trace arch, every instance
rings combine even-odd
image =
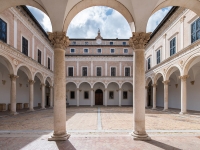
[[[66,81],[66,87],[67,85],[67,84],[72,83],[74,83],[78,89],[78,85],[76,83],[72,81],[68,81],[67,83]]]
[[[49,16],[47,12],[43,6],[37,1],[38,2],[34,1],[32,1],[28,0],[30,1],[24,0],[5,0],[7,1],[3,0],[0,0],[1,5],[0,6],[0,12],[2,12],[7,9],[15,6],[28,5],[36,8],[42,11],[48,16]]]
[[[123,85],[127,83],[130,83],[133,87],[133,83],[129,81],[126,81],[122,83],[120,88],[122,88]]]
[[[87,8],[94,6],[106,6],[114,9],[121,13],[125,18],[127,21],[131,26],[132,29],[133,27],[132,28],[134,21],[133,17],[127,8],[121,3],[115,0],[111,0],[107,1],[103,0],[96,1],[98,0],[83,0],[81,1],[75,5],[74,6],[68,13],[68,14],[65,19],[63,28],[63,32],[67,32],[68,27],[73,18],[81,11]]]
[[[104,88],[106,88],[106,87],[105,83],[97,81],[98,82],[95,82],[92,86],[93,89],[95,85],[95,84],[100,83],[104,85]]]
[[[106,88],[112,83],[116,83],[120,89],[120,84],[116,82],[112,81],[110,82],[109,82],[105,88]]]
[[[44,80],[44,78],[42,74],[38,71],[39,72],[35,72],[33,76],[33,79],[35,79],[36,75],[38,77],[41,82],[41,83],[45,83]]]
[[[146,86],[148,86],[151,81],[153,82],[154,81],[152,77],[151,76],[147,78],[146,81]]]
[[[86,83],[90,85],[90,87],[92,87],[91,83],[84,81],[82,82],[80,82],[77,86],[78,89],[81,85],[81,84]]]
[[[196,64],[198,62],[200,62],[200,60],[197,59],[200,59],[200,53],[197,53],[191,56],[187,59],[183,68],[183,74],[186,75],[187,75],[192,66]]]
[[[16,69],[16,75],[18,72],[20,68],[27,76],[28,76],[29,80],[33,80],[33,76],[30,68],[24,64],[20,64]]]
[[[53,86],[53,82],[51,78],[52,77],[47,76],[44,80],[46,83],[46,80],[49,84],[49,85]]]
[[[164,76],[163,73],[159,72],[155,75],[154,82],[156,84],[159,78],[162,77],[163,77],[163,81],[164,80]]]
[[[10,74],[14,74],[14,67],[11,62],[11,61],[8,57],[1,54],[0,55],[0,61],[8,70]]]
[[[167,69],[165,78],[163,79],[168,80],[169,80],[169,79],[173,72],[176,72],[174,71],[179,70],[181,76],[182,74],[182,70],[180,66],[178,65],[173,65],[171,66]]]

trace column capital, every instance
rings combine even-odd
[[[65,50],[69,45],[70,43],[69,38],[67,37],[65,32],[54,32],[52,33],[48,32],[48,35],[52,45],[53,45],[54,48],[57,48]]]
[[[19,76],[15,75],[11,74],[13,75],[10,75],[10,78],[11,80],[19,78]]]
[[[182,75],[184,76],[179,76],[179,79],[183,80],[181,81],[186,81],[189,76],[190,75]]]
[[[169,85],[167,84],[171,81],[169,80],[165,80],[167,81],[163,81],[161,82],[165,85]]]
[[[42,86],[46,86],[47,85],[43,83],[39,84]]]
[[[92,89],[91,87],[91,91],[94,91],[93,87]]]
[[[156,84],[152,84],[152,87],[156,87],[158,85]]]
[[[34,84],[36,82],[33,80],[28,80],[29,84]]]
[[[133,31],[132,36],[129,40],[129,44],[131,48],[132,47],[135,51],[135,49],[145,49],[145,47],[148,42],[150,38],[151,33],[139,32],[134,32]]]

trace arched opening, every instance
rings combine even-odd
[[[107,89],[108,94],[107,97],[108,95],[107,100],[108,98],[107,104],[109,105],[118,106],[119,104],[119,99],[120,101],[119,94],[120,96],[119,92],[121,92],[119,88],[119,85],[117,83],[113,82],[112,82],[108,84]]]
[[[66,84],[66,99],[67,103],[71,106],[76,106],[78,104],[77,97],[77,87],[75,83],[71,82],[70,82]]]
[[[153,83],[152,78],[149,77],[146,82],[146,91],[147,89],[146,94],[146,104],[147,108],[152,108],[153,106],[153,89],[152,85]]]
[[[121,93],[122,91],[121,98],[121,105],[124,106],[132,106],[133,104],[133,85],[130,83],[127,82],[123,83],[123,84],[121,88]]]
[[[103,105],[103,91],[100,89],[99,89],[95,91],[95,105]]]
[[[103,93],[102,93],[103,94],[102,100],[103,104],[101,104],[101,105],[105,105],[106,103],[105,101],[106,101],[105,96],[106,96],[105,92],[108,92],[105,90],[105,85],[102,83],[101,82],[98,82],[93,85],[93,90],[94,90],[94,92],[98,90],[101,90]],[[93,104],[98,105],[96,104],[96,93],[93,100]],[[101,100],[100,100],[101,101]],[[100,105],[100,104],[99,105]]]
[[[91,105],[91,97],[92,99],[91,95],[91,91],[90,93],[91,89],[91,85],[89,83],[85,82],[84,82],[80,84],[79,89],[79,97],[80,95],[79,100],[79,104],[84,106],[88,106]]]
[[[162,74],[160,73],[158,73],[155,78],[155,83],[157,84],[156,89],[156,106],[159,107],[163,108],[164,106],[164,87],[163,83],[164,79]]]
[[[39,108],[41,108],[42,100],[42,91],[41,87],[42,81],[38,78],[37,74],[34,78],[35,83],[34,84],[34,107]]]
[[[45,86],[46,84],[45,89],[45,106],[50,107],[50,89],[51,85],[50,84],[46,79]]]

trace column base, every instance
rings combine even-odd
[[[41,108],[41,110],[46,110],[46,108]]]
[[[49,138],[48,137],[48,141],[65,141],[69,139],[70,135],[71,134],[66,134],[64,135],[54,135]]]
[[[168,109],[164,109],[161,111],[166,112],[168,111]]]
[[[29,109],[28,112],[32,112],[36,110],[33,109]]]
[[[156,110],[158,108],[152,108],[152,110]]]
[[[182,115],[187,114],[187,112],[181,112],[178,114]]]
[[[11,115],[18,115],[20,113],[14,112],[10,112]]]
[[[133,140],[140,141],[149,141],[152,139],[146,134],[137,134],[133,132],[131,135],[133,136]]]

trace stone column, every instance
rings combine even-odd
[[[42,103],[41,104],[42,108],[40,109],[45,109],[45,86],[47,86],[43,83],[41,84],[42,92]]]
[[[34,111],[34,85],[35,81],[33,80],[29,80],[29,111]]]
[[[152,84],[153,90],[153,108],[151,109],[156,109],[156,88],[157,84]]]
[[[77,108],[79,105],[79,100],[80,102],[79,98],[80,100],[79,93],[79,88],[77,88]]]
[[[10,100],[11,108],[10,113],[13,115],[17,115],[18,113],[16,111],[16,79],[20,76],[14,75],[10,75],[11,83]]]
[[[123,90],[119,89],[119,107],[121,107],[121,103],[122,95],[121,97],[122,93],[121,95],[122,91]]]
[[[94,89],[91,89],[91,108],[94,104]]]
[[[150,87],[146,86],[145,87],[146,91],[145,95],[146,97],[145,106],[147,109],[148,105],[148,88]]]
[[[53,108],[53,86],[50,86],[50,108]]]
[[[181,76],[179,77],[181,80],[181,110],[180,114],[186,114],[187,112],[187,78],[190,76],[186,75]]]
[[[67,37],[65,32],[56,32],[52,33],[49,33],[49,38],[54,48],[54,133],[52,137],[47,140],[49,140],[53,141],[60,140],[66,140],[71,136],[66,133],[66,87],[65,82],[66,78],[65,71],[65,50],[69,45],[69,38]]]
[[[167,80],[165,81],[163,81],[164,87],[164,110],[162,111],[167,111],[168,109],[168,83],[171,81]]]
[[[107,89],[105,89],[105,95],[104,93],[105,97],[105,106],[107,106],[107,96],[108,98],[107,93]]]
[[[145,128],[145,55],[144,57],[145,46],[150,38],[150,33],[136,32],[134,33],[133,31],[133,36],[130,38],[129,43],[132,48],[133,48],[134,52],[133,71],[133,120],[134,130],[132,134],[134,140],[148,140],[152,139],[147,135]]]

